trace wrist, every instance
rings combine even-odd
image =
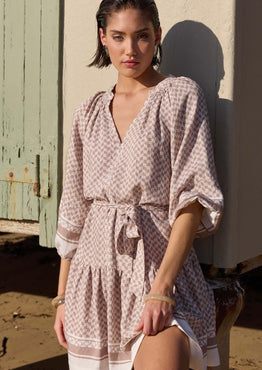
[[[65,303],[65,294],[63,293],[64,294],[59,295],[52,299],[51,303],[53,307],[57,308],[60,305]]]
[[[174,285],[172,282],[161,281],[156,278],[153,283],[150,292],[150,294],[160,294],[166,296],[173,297]]]

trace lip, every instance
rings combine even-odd
[[[134,60],[126,60],[128,61],[124,61],[123,64],[125,64],[125,66],[130,68],[135,67],[139,64],[139,62]]]

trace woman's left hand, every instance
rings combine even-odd
[[[135,330],[138,331],[143,331],[143,334],[148,335],[156,335],[160,331],[169,326],[172,318],[173,312],[173,306],[169,303],[162,301],[154,300],[150,300],[145,303],[145,306],[143,312],[142,317],[138,326]]]

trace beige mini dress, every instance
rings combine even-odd
[[[197,233],[198,237],[210,235],[217,229],[223,208],[223,198],[217,179],[206,105],[202,91],[196,83],[185,77],[167,77],[151,90],[143,107],[130,126],[122,143],[110,113],[110,104],[114,96],[113,89],[95,94],[76,108],[67,158],[67,171],[59,211],[58,227],[56,237],[56,246],[60,256],[71,261],[66,290],[65,319],[65,333],[68,345],[69,365],[71,370],[83,369],[101,370],[131,370],[136,353],[144,334],[136,332],[143,310],[143,296],[149,292],[165,252],[173,223],[183,208],[197,199],[205,207]],[[190,344],[190,368],[197,370],[204,369],[208,366],[218,366],[219,360],[215,335],[215,308],[212,292],[205,281],[193,246],[176,280],[174,291],[176,304],[171,325],[176,325],[188,335]]]

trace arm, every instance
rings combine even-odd
[[[195,202],[184,208],[173,224],[169,240],[166,251],[159,269],[151,288],[150,294],[160,294],[172,297],[175,281],[191,248],[198,227],[200,222],[203,209],[203,207],[199,202],[195,201]],[[169,325],[172,315],[172,308],[171,304],[165,302],[150,300],[145,305],[142,317],[139,326],[135,329],[138,331],[143,330],[144,335],[153,335],[160,331]]]
[[[57,308],[56,317],[54,325],[54,328],[56,332],[58,340],[60,345],[66,348],[67,348],[67,345],[64,333],[64,304],[60,304]],[[70,267],[70,260],[68,260],[61,258],[60,269],[59,278],[58,289],[58,293],[56,294],[60,295],[64,293],[65,291],[68,276]]]

